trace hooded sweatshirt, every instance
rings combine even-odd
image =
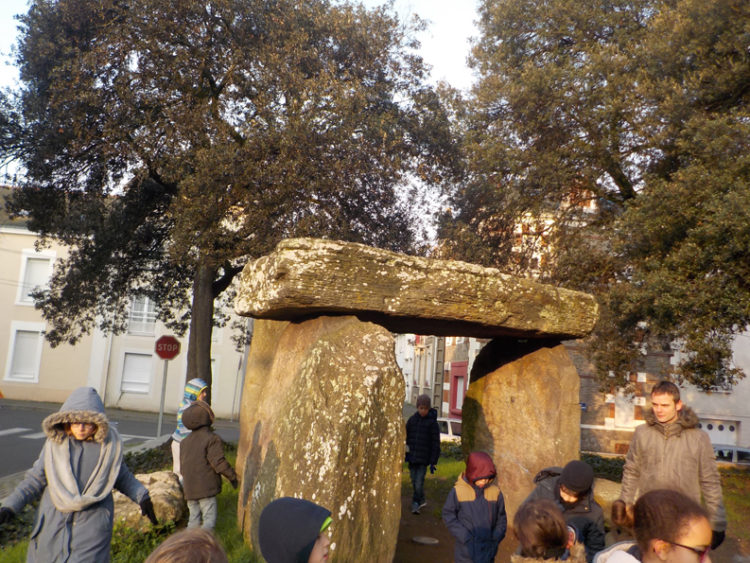
[[[177,442],[181,442],[191,431],[183,425],[182,419],[183,413],[191,404],[197,400],[202,391],[208,388],[205,381],[199,378],[195,378],[188,381],[184,390],[184,395],[177,412],[177,426],[172,435],[172,439]]]
[[[223,443],[220,437],[211,430],[211,425],[214,419],[214,414],[209,405],[203,401],[196,401],[185,410],[182,419],[187,429],[191,430],[190,434],[182,441],[180,448],[180,463],[183,480],[184,495],[186,500],[196,500],[216,496],[221,490],[221,474],[225,475],[229,481],[236,481],[236,473],[224,457]]]
[[[93,388],[83,387],[74,390],[59,410],[45,418],[41,426],[48,437],[39,457],[24,479],[6,500],[5,506],[17,513],[27,504],[42,495],[27,553],[27,562],[53,563],[74,562],[108,562],[109,558],[114,508],[111,492],[114,487],[139,504],[148,496],[148,491],[134,477],[122,460],[122,442],[116,430],[109,425],[101,400]],[[97,427],[92,437],[83,442],[65,433],[65,423],[72,422],[94,423]]]
[[[496,475],[496,469],[489,455],[483,452],[472,452],[468,456],[466,470],[459,478],[448,496],[442,512],[443,521],[455,539],[454,560],[458,563],[488,563],[494,561],[499,545],[506,533],[507,521],[503,496],[499,488],[494,482]],[[491,479],[490,483],[483,488],[478,487],[474,482],[484,478]]]
[[[261,553],[268,563],[307,563],[311,552],[323,526],[330,518],[331,512],[324,508],[307,500],[288,497],[284,497],[275,500],[265,507],[260,516],[258,530]]]
[[[633,504],[637,498],[650,490],[664,488],[679,491],[699,503],[704,499],[712,529],[716,531],[725,531],[727,522],[723,502],[721,484],[713,448],[708,434],[698,427],[699,419],[691,408],[684,406],[679,412],[677,419],[673,423],[660,424],[650,409],[645,414],[646,423],[636,427],[626,458],[623,474],[620,498],[627,504]]]

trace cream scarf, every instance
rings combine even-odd
[[[48,439],[44,447],[44,465],[47,482],[52,502],[60,512],[66,513],[79,511],[106,498],[111,492],[119,473],[122,460],[122,442],[116,430],[110,426],[108,434],[101,444],[99,459],[83,491],[79,491],[77,481],[72,471],[68,439],[58,443]]]

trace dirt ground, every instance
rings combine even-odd
[[[442,507],[428,501],[428,505],[422,509],[419,515],[411,514],[411,495],[402,496],[402,513],[394,563],[453,563],[454,542],[443,523],[440,514]],[[715,551],[710,553],[712,563],[750,563],[750,546],[735,537],[728,536],[724,543]],[[511,530],[502,542],[495,563],[504,563],[510,561],[510,554],[515,551],[517,544]],[[438,539],[437,545],[423,545],[413,541],[413,537],[425,536]]]

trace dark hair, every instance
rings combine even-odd
[[[515,515],[513,525],[515,534],[521,546],[521,554],[525,557],[548,559],[553,559],[562,555],[566,549],[569,537],[567,527],[560,508],[550,499],[534,499],[522,504]]]
[[[706,510],[696,502],[683,494],[674,490],[662,489],[656,489],[646,493],[637,500],[634,506],[634,534],[641,550],[645,553],[651,540],[658,539],[668,542],[675,542],[679,540],[691,522],[697,519],[704,518],[709,519]]]
[[[651,395],[658,394],[667,394],[671,395],[675,403],[680,400],[680,391],[678,387],[670,381],[666,380],[662,380],[654,385],[651,391]]]
[[[228,563],[228,559],[224,550],[214,535],[208,531],[201,528],[189,528],[170,536],[151,553],[144,563]]]
[[[429,396],[429,395],[424,394],[417,396],[416,405],[418,407],[422,406],[426,406],[429,408],[431,405],[431,400]]]

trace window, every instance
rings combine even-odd
[[[121,385],[121,391],[124,392],[146,394],[150,393],[151,389],[152,375],[152,355],[139,353],[126,353],[124,355]]]
[[[34,290],[39,288],[43,289],[48,287],[49,282],[52,272],[52,268],[55,257],[55,254],[50,252],[38,253],[32,250],[24,250],[22,254],[22,263],[19,287],[16,300],[17,304],[33,305],[33,300],[31,294]]]
[[[466,382],[468,373],[468,361],[451,362],[450,376],[451,380],[450,387],[451,391],[449,409],[450,413],[456,415],[461,415],[462,407],[465,395]]]
[[[156,312],[155,303],[147,297],[141,295],[137,295],[132,298],[128,324],[128,332],[132,334],[138,334],[153,335],[155,331]]]
[[[9,353],[6,364],[5,380],[34,383],[38,382],[43,342],[44,323],[37,323],[13,322],[11,326],[11,333],[9,347]]]

